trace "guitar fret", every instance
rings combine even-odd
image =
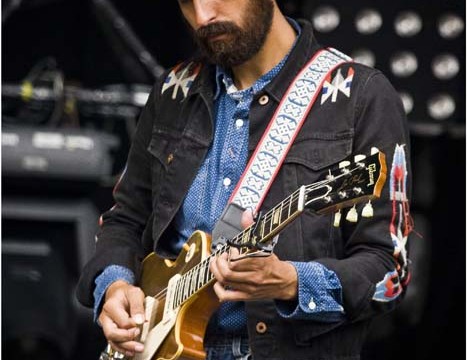
[[[190,295],[192,295],[197,292],[198,288],[197,287],[197,271],[196,273],[195,269],[192,269],[192,278],[191,285],[192,291]]]
[[[192,275],[193,275],[191,271],[190,270],[187,274],[188,284],[188,289],[187,298],[190,297],[193,292],[192,285]]]
[[[175,307],[178,307],[180,305],[179,292],[180,286],[180,282],[181,281],[177,280],[177,285],[176,283],[175,290],[174,301]]]
[[[292,216],[291,215],[291,208],[292,202],[291,200],[293,199],[291,199],[287,202],[289,203],[288,206],[288,217]]]
[[[273,209],[267,213],[266,216],[267,221],[269,224],[269,230],[267,235],[270,235],[274,228],[273,217]]]
[[[209,273],[210,275],[209,266],[208,268],[209,261],[207,261],[206,264],[204,271],[205,271],[203,278],[204,282],[204,284],[207,284],[209,281]]]
[[[280,216],[279,209],[275,208],[274,207],[273,214],[273,224],[276,225],[280,223]]]
[[[284,202],[281,202],[280,206],[279,215],[279,223],[282,224],[283,220],[283,208]]]
[[[184,299],[184,294],[185,280],[183,276],[180,280],[180,284],[179,297],[179,302],[182,303],[183,303]]]
[[[198,278],[198,288],[201,288],[204,284],[204,282],[205,266],[204,262],[199,265],[199,270],[200,272]]]
[[[188,298],[190,294],[190,278],[189,273],[185,273],[183,276],[185,280],[185,287],[182,289],[184,290],[183,295],[184,300],[188,299]]]
[[[240,243],[243,244],[247,244],[249,241],[251,236],[251,232],[252,230],[253,229],[249,228],[245,231],[244,231],[241,233],[242,235]]]
[[[183,293],[183,301],[184,301],[188,298],[189,288],[189,284],[190,284],[186,276],[183,276],[184,280]]]
[[[179,279],[178,293],[177,298],[178,296],[178,302],[181,304],[183,301],[183,293],[184,281],[183,277]]]

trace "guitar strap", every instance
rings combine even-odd
[[[353,61],[350,57],[333,48],[319,50],[302,69],[287,90],[269,123],[230,199],[212,233],[213,246],[217,246],[218,242],[224,239],[232,238],[242,230],[240,222],[242,213],[246,209],[251,209],[254,214],[258,211],[285,158],[308,114],[320,93],[324,83],[328,79],[335,68],[346,62]]]

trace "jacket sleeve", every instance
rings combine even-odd
[[[344,308],[348,319],[355,320],[392,310],[403,297],[409,278],[407,254],[407,240],[412,228],[411,216],[409,210],[411,181],[409,133],[404,111],[398,94],[386,78],[379,72],[374,72],[368,79],[359,94],[360,98],[356,111],[354,154],[366,154],[372,147],[376,147],[385,154],[387,169],[387,177],[380,197],[372,202],[373,214],[371,218],[361,217],[364,204],[360,204],[356,207],[359,217],[357,223],[344,220],[349,210],[342,214],[342,220],[338,229],[344,241],[344,257],[340,259],[322,258],[316,260],[336,273],[342,285]]]
[[[109,265],[118,265],[130,269],[137,279],[140,272],[141,261],[146,254],[141,241],[142,235],[152,210],[151,198],[151,167],[150,154],[147,150],[151,139],[153,123],[156,114],[157,90],[160,86],[156,83],[140,115],[135,133],[133,137],[125,168],[113,191],[113,195],[115,202],[114,206],[103,214],[99,220],[99,229],[96,236],[96,244],[94,256],[86,263],[78,283],[76,295],[80,303],[91,308],[94,302],[93,295],[95,278]]]

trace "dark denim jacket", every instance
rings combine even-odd
[[[371,148],[376,147],[385,153],[388,166],[388,177],[380,198],[373,202],[374,214],[372,218],[359,218],[358,223],[350,223],[343,218],[339,227],[333,227],[333,215],[317,215],[310,212],[304,213],[281,233],[275,252],[282,260],[317,261],[337,273],[342,285],[346,320],[339,323],[325,323],[285,319],[278,316],[274,301],[253,301],[246,304],[251,348],[255,359],[358,359],[369,320],[374,315],[393,309],[403,295],[393,301],[383,302],[373,300],[376,286],[386,274],[397,267],[390,227],[393,215],[393,207],[389,197],[390,171],[396,144],[404,144],[407,157],[407,190],[411,184],[408,131],[404,112],[398,94],[380,71],[354,63],[341,65],[339,70],[345,79],[351,67],[354,73],[349,97],[339,91],[335,102],[330,98],[321,104],[319,97],[290,150],[262,206],[264,210],[270,209],[304,184],[311,184],[324,176],[330,168],[353,154],[369,154]],[[94,278],[109,264],[119,264],[132,269],[138,278],[142,259],[154,250],[161,256],[175,257],[169,246],[172,232],[171,223],[184,198],[211,143],[213,135],[213,114],[214,68],[204,64],[185,97],[181,90],[172,98],[175,92],[170,89],[161,94],[165,76],[154,87],[147,104],[140,117],[129,155],[126,171],[114,191],[116,206],[103,215],[94,257],[89,261],[82,274],[77,291],[78,300],[86,306],[93,306]],[[319,48],[309,23],[301,21],[302,33],[285,66],[275,79],[253,100],[249,117],[250,123],[249,153],[252,153],[289,84]],[[356,208],[361,212],[362,205]]]

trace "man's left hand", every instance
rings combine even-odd
[[[230,253],[225,253],[211,260],[210,269],[217,281],[214,286],[214,290],[221,301],[230,301],[272,299],[291,300],[297,298],[297,274],[294,266],[290,262],[282,261],[274,254],[266,257],[245,258],[235,261],[230,260],[240,256],[238,249],[231,248]]]

